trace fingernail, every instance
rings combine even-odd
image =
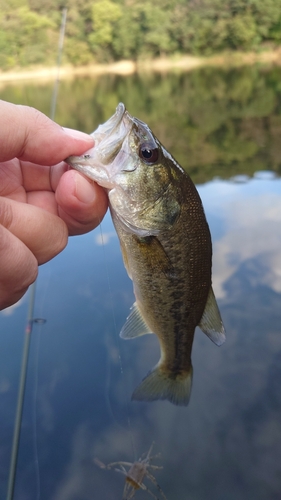
[[[75,186],[76,184],[76,196],[79,201],[86,204],[92,203],[95,200],[96,196],[96,192],[93,184],[83,177],[78,173],[76,173]]]
[[[94,142],[93,137],[89,135],[77,130],[67,128],[63,128],[64,132],[69,136],[76,139],[86,141],[92,144],[93,146]]]

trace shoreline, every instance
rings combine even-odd
[[[185,56],[168,58],[164,57],[151,60],[141,60],[137,61],[125,60],[108,64],[93,64],[77,67],[69,65],[58,67],[37,67],[7,71],[0,71],[0,83],[9,83],[38,79],[46,81],[59,77],[60,79],[73,78],[80,76],[98,76],[106,74],[127,75],[143,71],[151,71],[163,73],[169,72],[174,70],[181,71],[191,71],[196,68],[209,66],[216,67],[237,67],[256,64],[267,65],[281,65],[281,47],[273,51],[265,51],[258,53],[250,52],[246,53],[238,52],[227,52],[208,57]]]

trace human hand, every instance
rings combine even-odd
[[[84,133],[62,128],[35,109],[0,101],[0,114],[1,118],[0,131],[0,310],[18,301],[36,278],[39,265],[46,262],[63,250],[67,243],[68,235],[84,234],[96,227],[101,221],[107,208],[107,198],[103,189],[67,166],[62,160],[71,155],[80,155],[93,146],[93,139]]]

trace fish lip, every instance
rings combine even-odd
[[[121,101],[117,106],[114,115],[111,116],[107,121],[102,124],[99,125],[98,128],[90,135],[94,138],[96,147],[106,136],[107,136],[112,134],[118,127],[121,123],[125,114],[127,114],[126,108],[124,104]]]
[[[108,189],[114,188],[114,183],[112,180],[113,171],[108,170],[108,164],[113,157],[118,154],[127,135],[129,134],[134,123],[133,119],[126,109],[124,104],[121,101],[116,108],[115,113],[105,122],[99,125],[95,131],[91,134],[96,145],[80,156],[69,156],[65,161],[68,165],[84,174],[87,177],[97,182],[102,186]]]
[[[76,164],[79,163],[86,164],[88,159],[89,161],[92,157],[92,152],[94,152],[98,146],[106,137],[111,136],[115,129],[122,123],[123,117],[128,115],[124,104],[121,101],[117,106],[114,114],[105,122],[97,127],[97,129],[90,134],[93,138],[95,142],[95,146],[87,151],[82,155],[78,156],[72,155],[65,159],[65,162],[74,168],[76,168]],[[130,114],[127,118],[131,119]]]

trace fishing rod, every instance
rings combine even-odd
[[[29,353],[30,347],[31,335],[34,323],[44,323],[45,319],[34,318],[34,310],[36,287],[36,280],[30,287],[30,293],[27,318],[27,322],[25,330],[25,335],[19,385],[16,413],[13,436],[13,440],[10,463],[7,493],[6,500],[13,500],[15,484],[18,455],[20,438],[21,424],[23,410],[27,373]],[[57,71],[57,75],[54,87],[51,104],[50,117],[53,121],[55,114],[59,83],[59,77],[64,41],[67,12],[67,8],[64,8],[62,14],[62,20],[61,24],[58,48]]]
[[[67,15],[67,8],[64,8],[62,14],[62,19],[60,31],[59,41],[58,48],[57,69],[57,75],[55,83],[53,92],[52,99],[50,114],[50,119],[54,120],[57,101],[58,89],[60,80],[59,79],[60,70],[63,51],[64,40]]]

